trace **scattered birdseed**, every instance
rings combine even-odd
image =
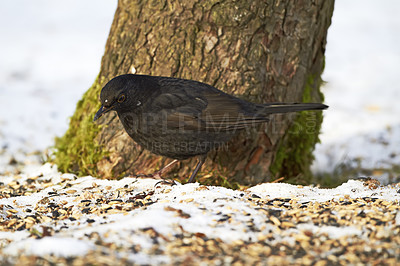
[[[89,177],[76,178],[72,175],[62,175],[55,171],[32,177],[20,177],[16,180],[0,183],[0,255],[4,264],[98,264],[111,265],[142,264],[263,264],[305,264],[321,265],[344,264],[371,264],[394,265],[400,263],[400,203],[399,184],[384,186],[370,180],[350,181],[342,185],[340,190],[327,190],[303,186],[291,186],[287,184],[267,184],[244,191],[235,191],[218,187],[209,187],[193,184],[154,187],[156,180],[127,178],[116,181],[99,180]],[[64,257],[55,253],[40,253],[34,248],[41,246],[42,240],[49,238],[58,241],[64,238],[72,238],[83,243],[91,243],[85,256],[80,255]],[[33,248],[28,245],[33,238],[36,244]],[[281,190],[271,189],[272,186],[280,186]]]

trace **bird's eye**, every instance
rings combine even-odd
[[[121,94],[118,99],[118,101],[117,99],[118,103],[120,103],[124,102],[126,98],[124,94]]]

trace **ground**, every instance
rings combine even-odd
[[[266,183],[242,191],[210,186],[206,187],[196,183],[172,186],[159,184],[153,179],[124,178],[119,181],[111,180],[100,180],[90,176],[82,177],[58,173],[56,166],[46,164],[32,174],[6,178],[0,187],[1,198],[0,202],[3,212],[0,216],[0,254],[4,262],[15,264],[67,263],[78,264],[166,264],[235,263],[251,265],[257,263],[280,264],[317,264],[322,265],[334,263],[347,264],[367,263],[388,265],[397,263],[400,258],[400,185],[380,186],[379,182],[373,179],[351,180],[334,189],[323,189],[312,186],[298,186],[280,183]]]

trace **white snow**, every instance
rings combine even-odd
[[[48,254],[63,257],[78,256],[82,256],[86,255],[88,251],[94,248],[94,244],[90,242],[76,239],[77,238],[65,237],[67,238],[59,237],[45,237],[41,239],[26,239],[18,242],[14,242],[9,245],[4,249],[4,253],[10,255],[16,256],[22,253],[26,255],[34,255],[43,256]]]
[[[19,0],[15,1],[1,1],[0,6],[0,36],[2,36],[0,44],[0,97],[2,101],[0,111],[0,165],[0,173],[9,170],[14,170],[7,164],[13,156],[18,161],[36,164],[41,161],[39,156],[26,156],[26,153],[41,151],[54,144],[54,137],[62,135],[68,127],[68,118],[72,115],[77,102],[94,81],[100,68],[100,62],[103,52],[117,2],[113,1],[98,1],[94,0],[82,1],[62,1],[40,0],[34,1]]]
[[[335,199],[335,201],[348,196],[351,198],[358,198],[371,197],[380,198],[392,201],[396,200],[400,200],[400,195],[395,189],[389,189],[386,187],[378,188],[373,191],[366,186],[364,186],[362,182],[355,180],[349,180],[349,181],[333,189],[327,189],[310,186],[299,186],[281,183],[266,183],[252,187],[248,190],[264,197],[279,198],[277,197],[286,198],[296,198],[305,202],[312,201],[323,202]]]
[[[112,214],[105,216],[99,216],[89,213],[74,221],[68,219],[34,225],[35,230],[41,231],[43,225],[62,230],[52,236],[33,240],[28,232],[0,232],[0,244],[5,247],[2,251],[4,255],[15,255],[21,253],[29,255],[40,255],[51,254],[64,257],[84,255],[97,247],[87,236],[95,232],[101,235],[103,240],[121,247],[139,245],[144,250],[152,248],[153,240],[147,235],[141,232],[147,228],[151,228],[169,240],[183,231],[189,233],[201,233],[210,237],[217,237],[228,243],[236,241],[255,241],[264,235],[279,229],[274,225],[264,223],[269,218],[267,214],[257,209],[244,197],[254,195],[269,200],[277,198],[288,198],[295,199],[299,202],[325,202],[331,200],[340,201],[346,198],[378,198],[392,202],[400,202],[399,186],[387,186],[371,189],[364,185],[362,181],[351,180],[334,189],[323,189],[310,186],[300,186],[285,184],[262,184],[243,191],[234,190],[218,187],[204,187],[197,183],[156,188],[152,198],[154,203],[144,208],[138,208],[123,214]],[[65,206],[72,207],[72,213],[79,212],[78,206],[86,193],[99,193],[109,199],[117,198],[125,202],[136,193],[153,190],[157,180],[147,179],[124,178],[118,181],[100,180],[90,176],[77,178],[59,173],[55,167],[45,163],[36,173],[41,174],[36,180],[52,180],[53,185],[31,195],[0,199],[0,203],[4,212],[10,209],[18,210],[17,215],[23,217],[28,215],[27,209],[33,209],[43,199],[49,197],[49,192],[57,191],[57,195],[50,198],[55,202],[66,202]],[[363,233],[360,228],[351,226],[344,227],[326,226],[317,226],[311,223],[300,224],[295,228],[274,235],[275,239],[271,243],[286,242],[290,243],[294,241],[291,233],[299,231],[310,231],[316,235],[326,234],[332,239],[346,236],[359,235]],[[144,251],[133,257],[131,261],[169,261],[164,257],[151,257]],[[69,187],[64,188],[58,182],[61,177],[68,178]],[[132,193],[119,195],[117,191],[121,188],[129,188]],[[22,174],[19,181],[23,182],[30,177]],[[247,223],[252,223],[259,231],[250,229]],[[179,215],[173,210],[178,210],[186,216]],[[66,193],[68,190],[75,190],[73,194]],[[94,219],[92,223],[88,224],[87,219]],[[228,216],[232,221],[222,220]],[[398,219],[397,214],[395,224]]]
[[[315,154],[316,160],[313,168],[315,172],[330,172],[340,163],[350,162],[354,159],[360,159],[361,167],[369,169],[385,167],[390,168],[392,164],[400,165],[400,106],[397,102],[400,96],[400,76],[397,72],[400,68],[400,49],[398,49],[400,25],[400,3],[395,0],[382,2],[370,0],[355,0],[351,1],[336,1],[332,25],[329,30],[326,53],[326,65],[323,78],[327,83],[324,87],[325,101],[330,107],[324,114],[324,122],[322,127],[321,144],[317,146]]]
[[[76,177],[71,174],[60,174],[55,166],[41,163],[40,155],[33,152],[42,151],[53,144],[54,137],[63,134],[68,126],[68,118],[73,113],[76,103],[94,80],[99,70],[100,61],[117,2],[113,1],[87,0],[83,1],[17,0],[0,2],[0,96],[2,107],[0,111],[0,182],[7,184],[12,181],[20,163],[24,165],[20,180],[41,175],[41,179],[51,179],[55,185],[28,196],[0,199],[3,210],[13,207],[18,211],[18,215],[26,215],[25,209],[34,206],[54,189],[61,189],[59,182],[63,179],[69,179],[73,189],[80,193],[95,183],[110,198],[115,196],[113,191],[128,185],[138,192],[153,189],[156,180],[146,179],[138,181],[133,178],[125,178],[119,181],[99,180],[93,177]],[[324,78],[327,83],[324,88],[326,102],[330,107],[324,114],[323,134],[315,152],[316,160],[313,167],[315,172],[329,172],[340,163],[358,159],[363,168],[389,168],[400,163],[400,106],[397,102],[400,95],[400,50],[397,46],[400,42],[400,2],[393,0],[383,2],[370,0],[354,0],[350,1],[336,1],[333,23],[329,31]],[[151,246],[151,240],[147,235],[140,233],[140,229],[152,227],[168,238],[181,232],[176,229],[179,224],[184,231],[220,238],[224,241],[249,240],[274,230],[274,226],[269,224],[259,233],[248,230],[244,223],[251,221],[258,226],[268,218],[255,210],[250,204],[240,199],[242,193],[253,193],[266,198],[297,198],[304,202],[320,202],[348,197],[354,198],[371,197],[392,201],[400,200],[399,188],[387,186],[372,190],[365,186],[359,181],[351,180],[333,189],[322,189],[312,186],[296,186],[282,183],[262,184],[243,192],[219,187],[209,187],[201,190],[199,183],[172,187],[169,193],[159,191],[152,196],[158,202],[143,209],[135,209],[126,215],[114,214],[101,218],[97,217],[89,227],[85,221],[90,215],[76,221],[66,221],[68,228],[53,236],[40,239],[31,239],[27,231],[9,232],[0,232],[0,244],[3,254],[14,255],[21,253],[35,255],[82,256],[96,247],[83,236],[88,233],[98,232],[111,242],[121,245],[139,244],[144,248]],[[355,227],[339,228],[331,226],[320,227],[304,224],[295,230],[309,230],[316,234],[326,233],[332,238],[350,235],[361,235],[360,229]],[[168,263],[168,258],[161,256],[151,257],[142,251],[136,254],[126,254],[132,261],[140,264],[157,263]],[[75,206],[70,194],[63,194],[53,199]],[[224,214],[234,216],[239,223],[218,223]],[[181,210],[191,216],[185,219],[172,211],[167,211],[169,207]],[[284,235],[274,241],[294,241],[288,236]],[[400,214],[396,213],[395,225],[400,225]],[[8,164],[13,157],[18,161],[17,166]]]
[[[43,199],[49,197],[49,192],[58,192],[50,199],[56,203],[63,202],[75,213],[80,212],[78,207],[86,192],[92,195],[99,193],[110,200],[117,198],[125,202],[137,193],[156,190],[151,197],[154,203],[144,208],[137,208],[125,213],[110,214],[104,217],[89,213],[83,215],[75,221],[67,219],[34,225],[35,230],[42,231],[42,225],[61,230],[53,235],[33,240],[27,231],[17,232],[0,232],[0,244],[4,247],[2,251],[4,255],[15,255],[20,253],[41,256],[48,254],[65,257],[74,256],[82,256],[97,248],[93,241],[87,237],[95,232],[100,235],[104,241],[123,247],[138,245],[144,250],[152,248],[153,240],[142,231],[149,227],[153,229],[164,238],[171,240],[183,232],[196,234],[201,233],[209,237],[217,237],[228,244],[237,241],[254,241],[271,232],[276,232],[279,228],[265,221],[270,218],[266,213],[254,207],[245,197],[258,197],[268,200],[279,198],[295,199],[299,204],[312,202],[341,201],[350,198],[376,198],[391,202],[400,202],[399,186],[385,186],[372,189],[364,185],[362,181],[351,180],[334,189],[323,189],[310,186],[301,186],[285,184],[261,184],[243,191],[211,186],[205,187],[197,183],[172,186],[162,186],[155,189],[156,179],[146,179],[125,178],[117,181],[101,180],[89,176],[76,178],[59,173],[55,167],[45,163],[37,172],[41,175],[36,180],[52,180],[53,185],[31,195],[0,199],[4,214],[10,208],[18,211],[17,215],[23,217],[33,213],[25,211],[35,207]],[[271,244],[283,242],[294,243],[292,233],[305,231],[309,231],[316,235],[326,234],[332,239],[363,234],[362,228],[354,226],[317,226],[312,223],[301,223],[294,228],[275,234]],[[168,258],[162,256],[152,257],[144,251],[130,258],[133,261],[153,262],[158,261],[168,262]],[[59,183],[60,177],[69,178],[67,189]],[[129,188],[130,193],[120,195],[117,191],[122,188]],[[24,182],[30,177],[22,174],[19,181]],[[253,230],[248,227],[249,222],[260,230]],[[394,224],[398,224],[399,214],[397,214]],[[87,219],[94,219],[92,223],[88,224]],[[73,194],[67,193],[67,190],[74,190]],[[223,218],[230,217],[231,222]],[[177,210],[184,215],[178,215]]]

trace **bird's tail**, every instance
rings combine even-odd
[[[261,106],[262,110],[263,113],[268,114],[281,113],[294,112],[310,110],[321,110],[329,108],[327,107],[329,106],[319,103],[270,103],[266,104],[262,104]]]

